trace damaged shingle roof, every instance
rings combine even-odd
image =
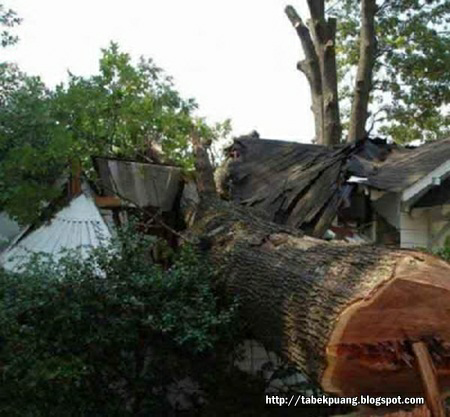
[[[337,147],[332,149],[316,145],[270,140],[245,138],[236,140],[229,149],[228,174],[230,185],[230,195],[233,200],[265,212],[274,221],[303,229],[313,235],[322,236],[334,218],[341,203],[348,198],[353,185],[347,184],[346,180],[350,171],[355,175],[365,171],[364,161],[351,158],[357,151],[366,154],[367,160],[382,159],[384,151],[369,143],[361,143]]]
[[[266,199],[268,193],[273,187],[277,190],[292,179],[298,173],[317,163],[324,161],[331,152],[326,148],[320,146],[274,140],[250,139],[236,140],[230,149],[230,153],[235,152],[235,158],[228,167],[233,183],[233,189],[233,200],[252,205],[260,199]]]
[[[243,137],[236,139],[228,150],[227,175],[228,192],[232,200],[262,211],[276,222],[300,228],[313,235],[321,237],[330,225],[342,204],[348,201],[351,192],[355,185],[346,181],[352,176],[366,178],[364,184],[384,190],[393,191],[404,189],[446,161],[450,159],[450,140],[430,144],[414,149],[407,149],[387,144],[383,141],[366,139],[357,143],[329,148],[317,145]]]
[[[444,140],[429,142],[419,147],[410,149],[403,149],[392,153],[386,161],[377,167],[373,174],[368,176],[369,181],[368,184],[379,189],[394,192],[401,192],[428,174],[441,165],[450,160],[450,138]]]

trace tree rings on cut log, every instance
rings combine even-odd
[[[426,344],[435,367],[439,385],[443,393],[450,394],[450,280],[448,263],[425,254],[426,262],[412,263],[405,258],[397,266],[392,278],[373,290],[370,295],[351,304],[339,316],[326,349],[327,366],[322,376],[321,384],[326,391],[348,396],[359,395],[386,396],[425,396],[417,361],[412,348],[413,343],[420,341]]]

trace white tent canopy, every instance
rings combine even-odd
[[[41,226],[17,240],[0,255],[0,263],[6,270],[17,271],[35,254],[40,253],[51,255],[56,259],[60,258],[67,250],[78,250],[81,257],[87,257],[91,249],[107,245],[111,239],[111,233],[106,224],[92,198],[82,194],[71,201],[69,205],[57,213],[50,222]]]

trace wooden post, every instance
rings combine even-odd
[[[423,386],[428,407],[430,409],[432,417],[445,417],[446,413],[443,404],[440,392],[435,368],[433,364],[431,356],[425,343],[421,341],[412,344],[413,351],[416,357]]]
[[[71,173],[69,187],[69,194],[71,198],[78,196],[81,192],[81,162],[77,159],[71,162]]]
[[[119,208],[125,206],[126,206],[119,197],[113,196],[95,196],[95,202],[98,208]]]

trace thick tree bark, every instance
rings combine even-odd
[[[377,10],[376,0],[361,0],[361,20],[359,60],[353,99],[348,137],[348,142],[353,142],[366,137],[366,123],[369,115],[368,110],[370,92],[372,88],[372,76],[375,59],[376,49],[375,17]]]
[[[336,22],[335,18],[326,19],[325,14],[325,4],[324,0],[308,0],[308,5],[311,16],[309,23],[310,31],[313,35],[315,49],[319,58],[320,73],[322,82],[323,96],[323,114],[324,124],[323,145],[330,146],[340,143],[341,130],[338,95],[336,56],[335,48]]]
[[[325,145],[329,146],[340,143],[341,133],[341,127],[339,109],[337,77],[336,55],[335,48],[336,19],[328,19],[325,32],[326,36],[321,55],[321,70],[323,82],[324,112],[324,116],[325,124],[324,129]]]
[[[421,339],[427,342],[436,359],[437,372],[442,388],[450,388],[450,265],[432,256],[413,252],[327,242],[317,239],[299,236],[297,232],[263,220],[245,208],[211,198],[202,198],[192,233],[208,243],[210,257],[224,273],[228,289],[240,299],[243,317],[250,324],[255,337],[270,349],[281,354],[327,391],[347,395],[423,395],[422,386],[410,344]]]
[[[219,200],[211,189],[201,192],[194,223],[189,230],[193,241],[197,240],[223,274],[227,290],[238,297],[244,318],[250,326],[255,338],[296,365],[298,369],[322,386],[326,391],[343,395],[423,395],[423,388],[412,345],[420,341],[425,343],[435,361],[436,372],[441,389],[450,389],[450,264],[430,255],[411,251],[392,250],[366,245],[360,246],[305,237],[299,231],[264,220],[264,213],[257,213],[245,207]],[[198,161],[198,182],[209,184],[209,161]],[[198,140],[194,145],[198,160],[207,158],[207,154],[198,150],[201,145]]]

